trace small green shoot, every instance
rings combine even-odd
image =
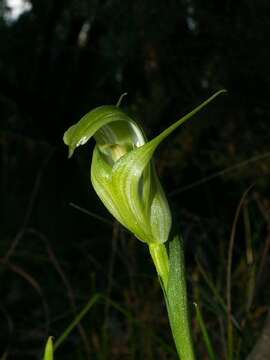
[[[196,312],[196,318],[198,322],[200,329],[202,333],[203,338],[207,351],[209,358],[209,360],[217,360],[217,358],[215,354],[209,334],[202,315],[200,308],[198,305],[199,304],[194,303],[195,308]]]
[[[43,360],[52,360],[54,359],[53,352],[54,354],[53,338],[51,337],[49,337],[47,342],[46,344]]]

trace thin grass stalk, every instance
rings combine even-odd
[[[53,339],[52,337],[49,337],[47,342],[46,344],[43,360],[53,360],[54,356],[53,355],[54,352]]]
[[[215,360],[217,359],[212,344],[210,337],[208,333],[207,328],[204,321],[200,308],[198,305],[199,304],[194,303],[195,308],[196,312],[196,316],[200,329],[202,333],[203,338],[208,354],[210,360]]]
[[[66,329],[63,333],[56,341],[54,346],[54,350],[58,350],[57,349],[64,341],[76,326],[78,326],[78,325],[82,319],[87,313],[101,298],[100,294],[95,294],[89,301],[85,307],[83,309],[75,318],[72,322]]]
[[[232,319],[232,307],[231,294],[232,260],[234,243],[236,231],[236,228],[240,213],[247,195],[253,186],[252,184],[243,194],[236,210],[233,222],[230,239],[228,251],[227,275],[226,293],[227,297],[227,356],[228,360],[233,360],[234,352],[234,331]]]

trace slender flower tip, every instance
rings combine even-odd
[[[80,136],[80,134],[78,134],[78,127],[76,124],[72,126],[64,133],[63,141],[68,147],[68,158],[71,158],[76,148],[77,147],[86,143],[88,139],[87,140],[86,136]]]

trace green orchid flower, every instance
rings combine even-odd
[[[140,240],[148,244],[157,270],[166,286],[169,268],[166,249],[163,245],[168,239],[171,227],[171,214],[167,200],[155,170],[152,159],[154,153],[159,144],[178,127],[225,90],[221,90],[215,94],[192,111],[169,127],[151,141],[147,141],[146,137],[141,127],[117,106],[101,106],[89,112],[76,124],[70,127],[64,134],[64,143],[69,146],[69,158],[77,147],[86,143],[93,136],[96,142],[93,154],[91,169],[91,181],[96,192],[108,210],[121,224],[129,230]]]
[[[91,170],[91,180],[94,188],[104,204],[114,217],[140,240],[149,244],[158,243],[163,243],[167,241],[171,225],[171,215],[167,201],[151,161],[152,154],[157,144],[148,143],[142,129],[117,106],[101,106],[88,113],[75,125],[70,128],[64,135],[64,141],[69,147],[69,156],[71,156],[76,147],[83,144],[94,136],[96,143],[93,155]]]
[[[69,146],[69,158],[77,147],[84,144],[93,136],[97,142],[93,153],[91,168],[91,180],[94,188],[100,198],[111,214],[125,227],[129,230],[140,240],[147,244],[161,282],[162,287],[166,302],[172,332],[178,353],[181,360],[195,360],[195,356],[189,322],[187,294],[185,280],[184,254],[180,236],[172,236],[168,248],[165,244],[170,237],[171,223],[171,214],[167,199],[160,183],[153,164],[153,155],[159,144],[176,129],[200,110],[225,90],[220,90],[192,111],[170,126],[149,142],[140,126],[117,106],[101,106],[89,112],[76,124],[70,127],[64,134],[64,143]]]

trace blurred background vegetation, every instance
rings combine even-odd
[[[171,206],[184,238],[193,331],[199,359],[208,359],[205,346],[192,303],[196,302],[200,307],[218,359],[226,359],[227,326],[233,318],[234,359],[245,359],[259,339],[269,304],[270,199],[269,195],[270,67],[270,5],[268,0],[251,1],[151,0],[33,0],[25,1],[23,11],[16,14],[13,6],[16,2],[0,0],[0,229],[0,359],[39,359],[48,335],[59,336],[94,294],[104,294],[57,352],[56,359],[176,359],[159,285],[145,247],[113,221],[94,193],[89,180],[90,159],[92,144],[82,149],[69,162],[62,137],[65,130],[93,107],[105,104],[115,104],[122,93],[129,92],[121,106],[142,124],[150,138],[219,89],[226,88],[229,94],[219,98],[171,137],[156,153],[156,166],[170,200]],[[251,188],[239,207],[240,198],[252,184]],[[231,272],[227,261],[232,256]],[[229,252],[230,241],[234,250]],[[230,287],[232,318],[230,313]]]

